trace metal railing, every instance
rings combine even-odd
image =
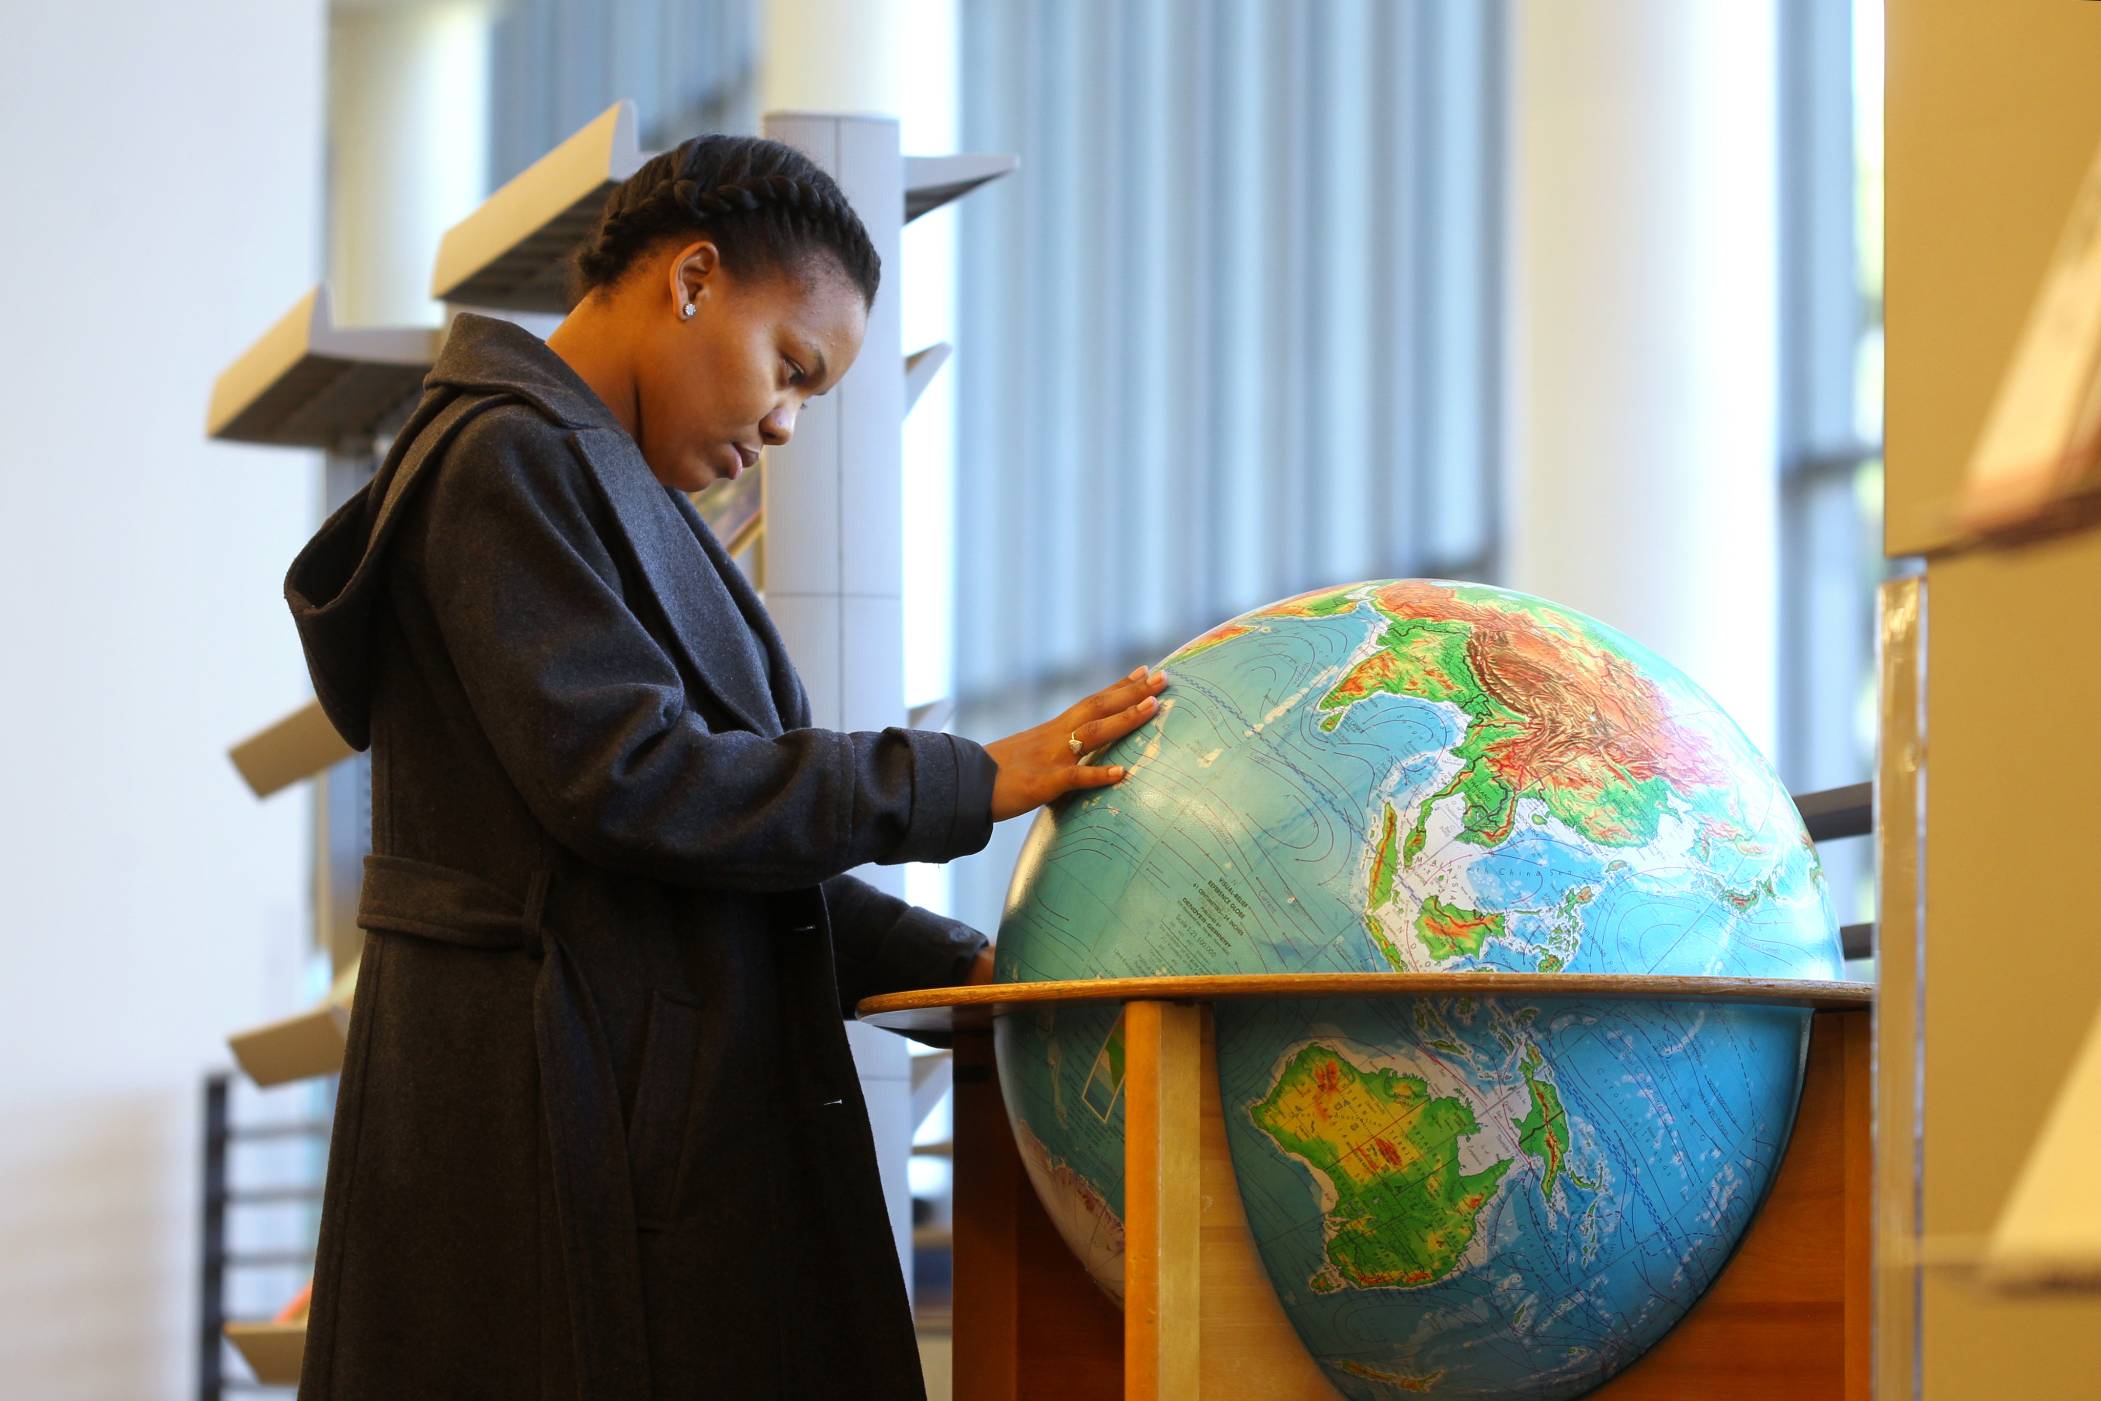
[[[231,1209],[255,1206],[282,1206],[321,1201],[321,1183],[240,1187],[231,1182],[231,1151],[234,1143],[294,1138],[327,1140],[332,1127],[325,1118],[237,1125],[232,1121],[229,1092],[231,1072],[213,1072],[204,1079],[203,1185],[202,1189],[197,1391],[198,1401],[221,1401],[228,1394],[288,1390],[227,1373],[226,1360],[232,1346],[225,1340],[227,1276],[233,1271],[311,1266],[314,1250],[233,1250],[228,1243],[228,1217]]]

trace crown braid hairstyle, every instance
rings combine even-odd
[[[872,306],[880,280],[881,262],[863,225],[832,177],[792,146],[765,138],[704,134],[651,158],[609,194],[597,224],[574,253],[570,280],[572,305],[596,290],[613,287],[647,251],[666,239],[705,236],[715,243],[724,265],[737,275],[756,275],[760,268],[787,273],[800,272],[812,257],[829,254]]]

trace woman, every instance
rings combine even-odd
[[[864,862],[943,861],[982,849],[993,825],[1075,789],[1118,782],[1122,771],[1078,761],[1148,718],[1165,678],[1139,670],[1041,726],[991,744],[902,728],[846,733],[809,728],[806,696],[764,608],[685,496],[790,439],[803,404],[833,387],[855,361],[880,270],[862,225],[827,175],[778,142],[713,136],[654,158],[613,193],[576,262],[581,300],[547,341],[491,317],[459,315],[416,409],[371,483],[327,520],[291,566],[285,586],[320,702],[348,743],[372,749],[373,841],[359,907],[366,934],[328,1165],[301,1398],[922,1397],[916,1346],[842,1017],[865,995],[990,978],[985,937],[843,874]]]

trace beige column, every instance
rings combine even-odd
[[[347,325],[437,325],[444,309],[428,296],[432,263],[442,231],[471,211],[487,192],[489,34],[494,12],[489,0],[339,0],[329,12],[326,219],[327,276],[334,318]],[[363,861],[370,842],[370,756],[364,753],[337,765],[314,785],[316,936],[338,971],[358,956],[363,934],[354,922]],[[332,510],[365,483],[376,465],[367,455],[328,455],[324,464],[324,509]]]
[[[1707,688],[1769,754],[1775,741],[1777,544],[1776,16],[1771,0],[1523,0],[1512,13],[1508,268],[1509,582],[1596,615],[1662,654]]]
[[[803,409],[793,442],[767,452],[765,592],[767,605],[806,683],[816,725],[856,730],[904,724],[903,376],[901,244],[904,180],[899,116],[904,107],[912,7],[899,0],[767,0],[759,85],[764,134],[799,147],[837,180],[863,220],[883,262],[883,280],[856,365],[835,392]],[[909,1290],[913,1255],[909,1163],[916,1122],[912,1110],[912,1056],[902,1038],[849,1023],[849,1035],[867,1104],[896,1245]],[[903,868],[871,865],[855,873],[892,894],[904,895]]]
[[[490,34],[494,10],[489,0],[340,0],[331,10],[329,45],[329,279],[336,318],[348,324],[438,324],[442,308],[427,295],[438,242],[444,230],[474,210],[487,193]]]
[[[912,70],[908,48],[913,6],[902,0],[766,0],[761,50],[760,107],[762,112],[809,111],[842,114],[899,116],[906,106],[905,84]]]

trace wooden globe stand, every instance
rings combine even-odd
[[[1771,1192],[1715,1283],[1657,1347],[1591,1395],[1609,1401],[1866,1398],[1869,1384],[1869,984],[1695,977],[1459,973],[1174,977],[1026,983],[929,990],[865,999],[857,1010],[862,1021],[893,1030],[955,1034],[954,1371],[956,1401],[1085,1401],[1122,1396],[1132,1401],[1334,1401],[1338,1397],[1287,1321],[1250,1235],[1228,1152],[1216,1073],[1211,1003],[1224,998],[1477,996],[1526,1000],[1603,998],[1757,1003],[1814,1008],[1806,1080],[1790,1140]],[[989,1036],[993,1017],[1044,1003],[1119,1002],[1125,1006],[1125,1307],[1121,1319],[1056,1233],[1026,1178],[1003,1107]]]

